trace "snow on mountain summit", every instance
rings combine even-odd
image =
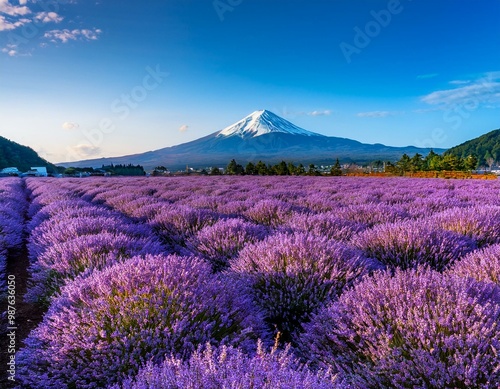
[[[274,133],[283,133],[306,136],[324,136],[322,135],[305,130],[299,127],[271,112],[266,110],[260,110],[254,112],[243,119],[219,132],[218,137],[238,136],[242,138],[257,137],[265,134]]]

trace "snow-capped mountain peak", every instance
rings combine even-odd
[[[221,137],[238,136],[242,138],[258,137],[259,136],[271,133],[283,133],[306,136],[324,136],[322,135],[305,130],[299,127],[271,112],[266,110],[260,110],[254,112],[236,123],[224,129],[217,134],[217,137]]]

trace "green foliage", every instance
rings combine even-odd
[[[244,169],[242,165],[237,163],[235,159],[232,159],[226,167],[226,174],[231,175],[252,175],[271,176],[275,175],[280,176],[292,175],[299,176],[304,175],[317,176],[321,176],[322,174],[314,164],[310,164],[307,170],[302,163],[296,166],[291,162],[287,162],[283,160],[276,165],[266,164],[260,160],[255,164],[251,162],[248,163]],[[342,175],[341,165],[338,157],[330,172],[331,175]],[[214,167],[210,174],[215,175],[219,174],[218,168],[216,172]]]
[[[116,165],[110,164],[112,165],[106,166],[102,165],[102,169],[114,175],[127,176],[143,176],[146,174],[143,167],[139,165],[131,165],[133,164],[124,165],[120,164]]]
[[[342,174],[341,166],[338,158],[337,158],[335,163],[333,167],[331,168],[330,173],[333,176],[341,176]]]
[[[394,174],[402,174],[410,172],[431,171],[471,171],[476,169],[478,164],[478,159],[473,155],[469,155],[464,158],[451,154],[437,155],[432,149],[424,159],[418,152],[411,159],[407,154],[403,154],[402,158],[394,165],[388,162],[386,165],[386,172]]]
[[[210,175],[221,175],[221,172],[219,168],[217,167],[212,167],[211,172],[210,170]]]
[[[457,157],[464,159],[471,155],[475,156],[477,158],[479,166],[485,166],[489,165],[489,162],[500,161],[500,129],[497,129],[488,133],[457,146],[450,149],[445,152],[445,155],[454,155]],[[492,161],[487,160],[492,159]]]
[[[242,165],[236,163],[235,159],[232,159],[226,168],[226,174],[233,175],[240,175],[244,174],[244,169]]]
[[[11,167],[17,167],[21,172],[25,172],[34,166],[46,166],[48,171],[51,172],[57,171],[55,166],[39,156],[34,150],[29,147],[18,144],[0,136],[0,169]]]

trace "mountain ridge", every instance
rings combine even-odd
[[[0,136],[0,169],[11,167],[15,167],[23,172],[28,171],[31,167],[40,166],[46,166],[55,172],[56,168],[53,164],[42,158],[30,147],[19,144],[4,137]]]
[[[488,165],[488,161],[491,157],[494,161],[499,162],[500,158],[500,129],[496,129],[472,139],[462,143],[447,150],[445,154],[450,154],[465,158],[469,155],[477,156],[479,165],[482,166]]]
[[[63,162],[58,165],[80,167],[98,167],[111,164],[140,164],[146,169],[152,169],[157,166],[167,166],[170,170],[183,169],[188,165],[194,168],[217,166],[225,166],[233,157],[241,164],[261,160],[267,163],[276,163],[282,160],[297,163],[331,164],[338,158],[345,162],[365,163],[380,159],[394,161],[399,159],[403,154],[428,153],[431,149],[411,146],[403,147],[393,147],[380,144],[371,145],[347,138],[331,137],[307,131],[266,110],[256,111],[230,126],[193,141],[148,152],[118,157],[92,159],[73,162]],[[434,149],[440,154],[445,149]]]

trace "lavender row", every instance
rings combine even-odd
[[[197,178],[193,179],[54,180],[30,185],[37,197],[30,208],[34,214],[29,229],[41,231],[32,249],[42,257],[66,238],[65,224],[58,224],[52,215],[74,213],[97,220],[96,208],[139,223],[181,255],[125,259],[87,273],[85,262],[74,280],[62,286],[42,324],[30,337],[20,355],[23,383],[29,387],[98,387],[110,385],[127,388],[179,387],[247,385],[257,387],[264,381],[272,387],[383,387],[464,387],[495,388],[499,380],[500,276],[500,244],[495,227],[499,208],[496,182],[457,182],[395,179],[247,178],[230,179]],[[259,338],[266,348],[277,334],[283,343],[291,343],[290,353],[254,351]],[[61,249],[61,254],[86,245],[86,239]],[[42,236],[56,234],[45,247]]]
[[[94,271],[135,256],[153,255],[163,253],[165,249],[147,226],[136,224],[121,214],[81,199],[75,192],[61,187],[54,181],[27,180],[27,185],[32,197],[29,212],[31,219],[28,225],[29,234],[28,243],[31,282],[26,297],[28,301],[49,304],[51,296],[58,292],[61,286],[80,275],[85,276]]]
[[[25,216],[28,204],[22,180],[17,178],[4,178],[0,180],[0,295],[4,295],[6,291],[5,274],[7,263],[7,255],[9,250],[20,249],[23,243],[25,222]]]

